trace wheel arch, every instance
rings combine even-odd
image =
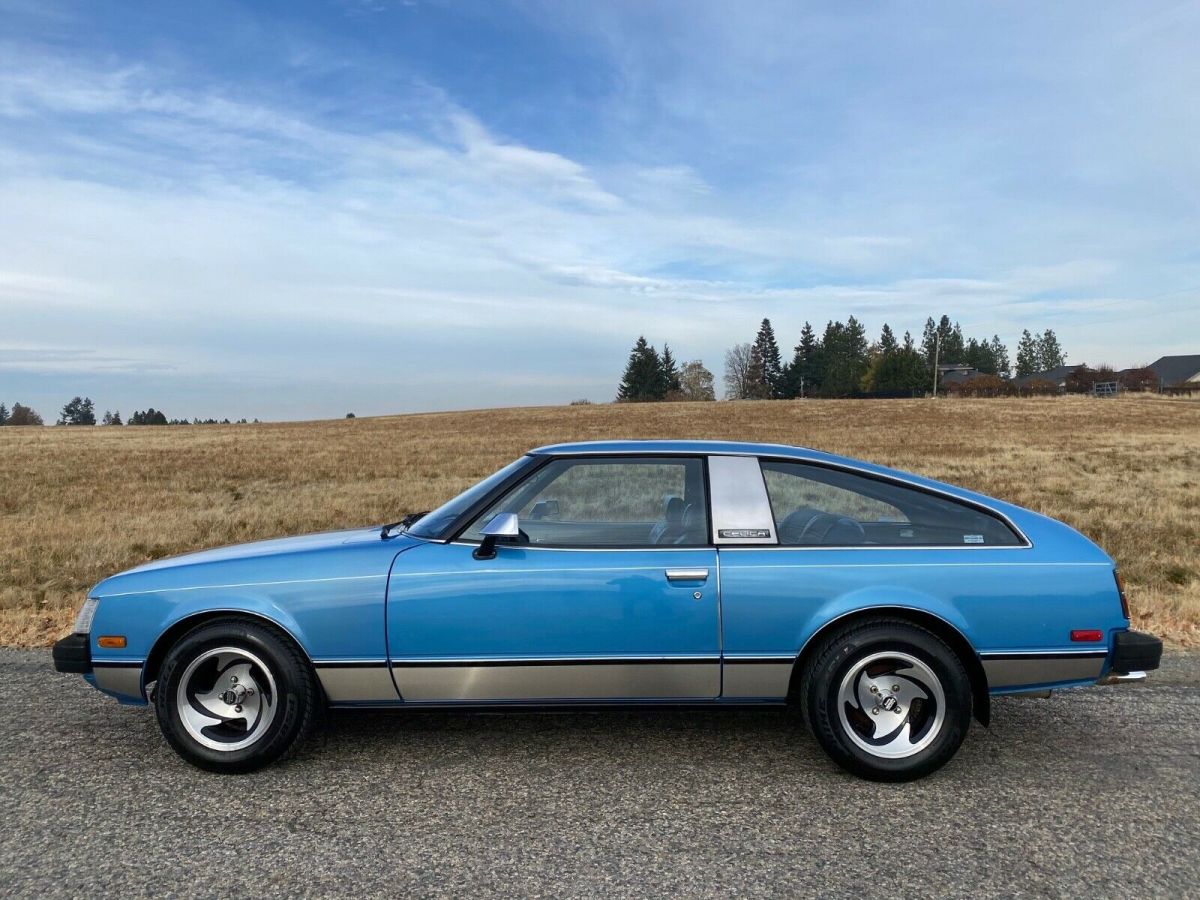
[[[156,681],[163,662],[170,649],[184,634],[205,623],[226,618],[248,618],[273,626],[283,634],[312,666],[312,658],[290,628],[276,619],[255,611],[231,608],[219,608],[192,612],[171,624],[156,639],[144,663],[142,675],[142,691],[145,696],[146,686]]]
[[[824,624],[805,641],[793,665],[788,694],[789,702],[796,696],[804,670],[821,641],[834,630],[873,618],[886,617],[904,620],[924,628],[941,638],[959,658],[967,672],[971,683],[974,718],[986,727],[990,721],[990,698],[987,679],[980,657],[964,634],[954,625],[945,619],[929,611],[902,606],[882,605],[855,609],[833,618]]]

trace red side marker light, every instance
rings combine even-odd
[[[1084,629],[1082,630],[1072,630],[1070,633],[1070,638],[1072,642],[1099,642],[1103,640],[1103,631],[1096,629]]]

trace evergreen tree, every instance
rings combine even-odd
[[[58,424],[63,425],[96,425],[94,410],[94,405],[90,398],[76,396],[63,407]]]
[[[1016,359],[1016,375],[1020,377],[1027,376],[1040,371],[1040,356],[1038,342],[1030,333],[1028,329],[1025,329],[1018,343]]]
[[[914,340],[910,332],[906,330],[902,349],[905,351],[915,351],[915,347]]]
[[[648,344],[644,336],[640,336],[631,352],[623,377],[618,389],[617,400],[629,402],[643,402],[663,399],[665,392],[663,381],[662,363],[654,347]]]
[[[956,323],[952,323],[948,315],[942,314],[937,326],[936,334],[940,342],[940,350],[939,363],[961,363],[965,349],[961,327]]]
[[[782,376],[781,356],[771,323],[768,318],[764,318],[757,333],[754,345],[761,361],[763,383],[767,388],[767,397],[784,397],[784,387]]]
[[[925,324],[922,337],[921,350],[922,354],[930,368],[934,365],[937,347],[938,330],[933,318],[929,316]]]
[[[1053,330],[1047,328],[1041,336],[1036,339],[1038,364],[1041,371],[1047,371],[1054,368],[1065,365],[1067,355],[1062,348]]]
[[[997,335],[994,335],[989,345],[992,357],[995,367],[995,373],[1003,378],[1009,378],[1011,375],[1011,366],[1007,348]]]
[[[100,423],[105,426],[119,426],[123,424],[119,410],[115,412],[106,411]]]
[[[987,374],[996,374],[997,368],[991,346],[987,340],[979,341],[972,337],[967,344],[963,356],[963,362],[981,372]]]
[[[128,425],[167,425],[168,421],[164,413],[151,407],[144,412],[138,411],[131,415],[128,421]]]
[[[966,350],[966,346],[962,330],[960,324],[955,322],[949,336],[949,358],[956,362],[961,361]],[[948,320],[948,317],[943,316],[943,320]]]
[[[767,380],[766,364],[756,343],[750,347],[750,352],[746,375],[746,395],[743,399],[770,399],[772,395],[770,385]]]
[[[822,343],[823,353],[823,368],[820,392],[823,397],[842,397],[849,396],[858,390],[869,365],[868,346],[864,327],[852,315],[846,324],[835,322],[828,323]]]
[[[928,389],[930,380],[929,369],[922,354],[913,347],[902,347],[894,353],[877,357],[862,382],[864,391],[909,391],[915,393],[922,393]]]
[[[0,403],[0,426],[7,425],[10,415],[8,409],[4,403]]]
[[[675,360],[668,345],[664,343],[664,348],[660,360],[662,385],[664,398],[679,394],[681,390],[680,373]]]
[[[42,417],[34,410],[15,401],[9,416],[7,424],[10,426],[40,426],[44,424]]]
[[[787,368],[785,383],[785,397],[806,397],[814,395],[820,387],[823,363],[821,358],[822,347],[810,323],[806,321],[802,330],[800,342],[795,346],[793,359]]]
[[[895,353],[898,349],[898,342],[892,330],[886,322],[883,326],[878,344],[878,350],[880,355],[887,356]]]

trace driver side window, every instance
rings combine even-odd
[[[534,545],[582,547],[702,546],[709,542],[702,460],[690,458],[600,458],[558,458],[544,465],[486,509],[460,537],[466,541],[479,541],[481,529],[499,512],[517,513],[522,534],[520,541]]]

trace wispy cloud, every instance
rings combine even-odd
[[[529,3],[471,13],[392,5],[311,25],[322,10],[305,8],[242,29],[272,35],[230,61],[226,42],[167,23],[114,24],[79,10],[48,27],[32,8],[19,13],[0,52],[0,303],[12,351],[0,364],[12,389],[43,389],[20,374],[69,376],[86,392],[89,375],[140,374],[118,390],[176,392],[212,405],[183,414],[294,415],[293,391],[309,391],[312,415],[353,403],[362,411],[607,397],[630,342],[642,332],[716,368],[725,345],[749,336],[767,314],[786,345],[804,322],[858,315],[871,327],[920,328],[925,316],[951,312],[972,330],[1014,340],[1021,328],[1057,327],[1073,358],[1131,362],[1184,347],[1200,323],[1176,292],[1200,284],[1200,162],[1193,152],[1200,78],[1189,62],[1200,14],[1166,7],[1142,19],[1113,7],[1089,13],[1092,28],[1068,33],[1070,14],[1033,7],[1004,21],[949,5],[921,22],[895,7],[810,14],[763,4],[732,18],[721,4],[691,3],[687,16],[643,4],[582,7]],[[230,409],[229,383],[254,382],[255,407]],[[1143,316],[1132,323],[1106,323],[1115,311]],[[127,394],[111,406],[151,403]]]

